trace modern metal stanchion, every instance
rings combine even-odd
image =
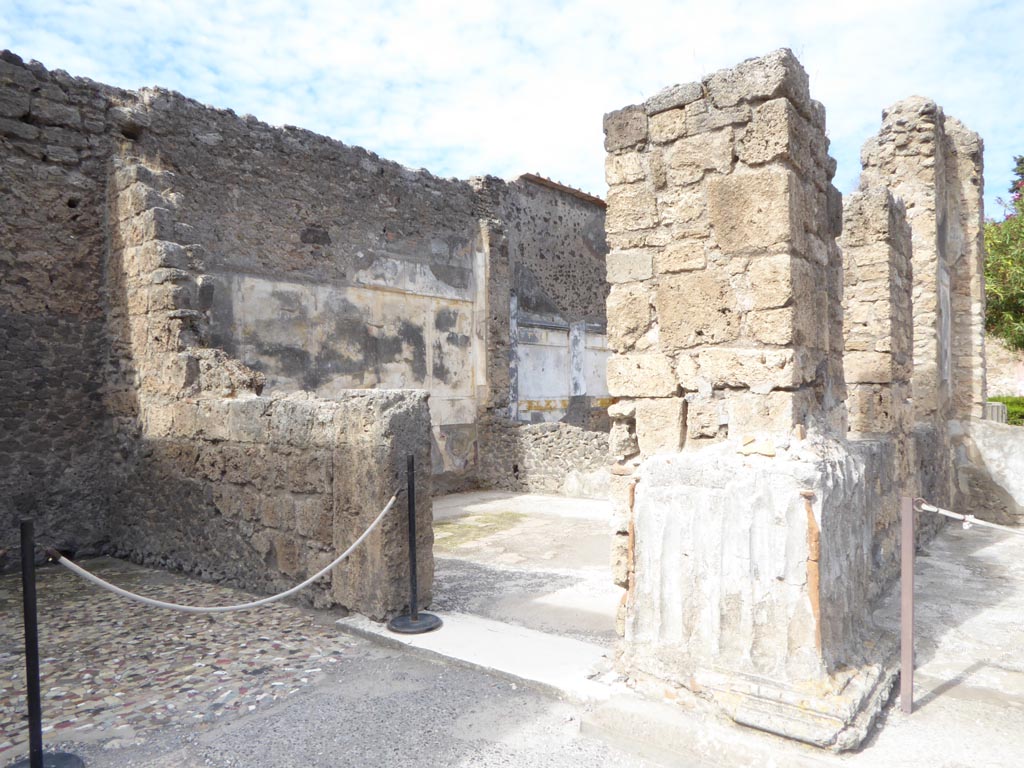
[[[418,609],[417,561],[416,550],[415,472],[414,457],[411,453],[407,458],[407,494],[408,516],[408,541],[410,588],[409,614],[394,617],[388,623],[388,628],[394,632],[404,634],[419,634],[434,630],[442,626],[442,621],[438,616],[428,613],[421,613]]]
[[[36,589],[34,527],[33,520],[25,519],[20,523],[24,627],[26,667],[26,678],[29,730],[29,756],[14,763],[10,768],[85,768],[82,759],[70,753],[44,753],[42,742],[41,692],[39,664],[37,602]]]

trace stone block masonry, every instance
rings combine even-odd
[[[810,98],[806,73],[790,52],[784,49],[606,116],[609,264],[609,390],[619,401],[612,409],[613,483],[619,533],[615,576],[626,588],[624,667],[637,679],[653,678],[711,696],[737,721],[821,745],[848,748],[862,740],[893,678],[870,620],[872,526],[868,513],[892,487],[865,483],[869,471],[893,472],[884,447],[851,451],[847,443],[846,385],[843,368],[843,266],[836,239],[842,228],[842,198],[830,183],[836,166],[828,154],[823,107]]]

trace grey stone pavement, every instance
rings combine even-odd
[[[500,677],[423,659],[340,634],[333,626],[338,614],[279,604],[254,611],[203,617],[157,611],[97,590],[55,565],[40,570],[41,648],[47,749],[63,748],[85,758],[88,767],[143,766],[183,768],[189,766],[259,766],[263,768],[302,766],[534,766],[653,765],[609,744],[581,735],[579,708]],[[25,754],[24,689],[19,576],[0,577],[0,767]],[[115,583],[160,599],[199,604],[226,604],[247,598],[239,591],[108,559],[88,561],[85,565]]]
[[[836,756],[734,726],[693,700],[644,701],[615,681],[605,700],[580,703],[504,673],[411,648],[396,648],[339,632],[339,613],[279,604],[251,612],[202,617],[156,611],[96,590],[55,566],[40,572],[45,741],[77,752],[92,766],[281,766],[777,766],[812,766],[958,768],[980,765],[1007,768],[1024,766],[1024,537],[951,525],[920,553],[917,564],[917,711],[908,717],[891,705],[879,728],[859,753]],[[616,592],[607,586],[601,529],[593,502],[560,503],[487,495],[439,503],[435,602],[441,615],[474,616],[612,651]],[[24,696],[19,580],[13,575],[0,577],[0,767],[25,753]],[[238,602],[245,593],[108,559],[86,564],[119,584],[163,599],[205,604]],[[875,622],[893,631],[899,624],[896,591],[876,611]]]

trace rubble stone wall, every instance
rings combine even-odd
[[[425,550],[418,574],[426,586],[432,582],[429,474],[427,395],[423,392],[342,392],[329,401],[307,395],[261,397],[264,377],[220,350],[203,346],[210,335],[204,313],[196,309],[201,283],[195,269],[205,248],[191,240],[197,230],[181,221],[183,207],[175,173],[157,169],[135,156],[115,157],[110,186],[111,253],[108,268],[110,337],[124,346],[120,382],[132,409],[116,414],[117,435],[128,458],[115,486],[113,504],[126,513],[113,520],[109,530],[116,554],[269,591],[291,585],[323,567],[362,533],[402,482],[406,453],[416,454],[426,479],[417,510],[423,524],[419,535]],[[379,619],[403,607],[408,573],[401,513],[397,510],[351,559],[325,579],[313,599],[318,605],[337,603]]]
[[[343,450],[329,450],[287,420],[365,423],[361,411],[376,414],[379,425],[362,430],[395,449],[416,434],[420,395],[354,396],[352,389],[418,388],[430,391],[431,452],[418,467],[435,467],[440,488],[478,487],[478,418],[507,413],[516,360],[510,324],[510,298],[521,296],[538,316],[603,333],[603,206],[600,201],[541,179],[490,183],[500,204],[493,207],[477,185],[403,168],[367,152],[292,127],[280,129],[161,90],[123,91],[43,68],[5,51],[0,62],[0,138],[4,172],[0,257],[7,267],[0,293],[4,372],[0,484],[1,551],[13,548],[18,517],[35,516],[40,537],[77,554],[112,551],[238,580],[252,563],[263,562],[260,589],[312,567],[335,539],[343,541],[363,517],[341,509],[331,490],[343,482],[331,468],[350,465]],[[600,408],[568,408],[587,429],[557,429],[557,449],[547,437],[523,439],[523,461],[491,462],[488,477],[519,467],[518,488],[580,489],[573,476],[590,471],[600,439]],[[396,464],[356,489],[388,496],[405,458],[387,454]],[[239,550],[236,564],[206,557],[195,545],[208,524],[216,551]],[[331,541],[310,521],[315,509],[336,516]],[[267,514],[259,523],[249,501],[257,488]],[[312,489],[309,465],[328,468]],[[215,475],[223,461],[233,466],[230,482]],[[560,399],[577,404],[568,376]],[[259,440],[240,437],[250,417]],[[363,606],[379,614],[388,597]],[[259,474],[263,459],[277,467],[265,477]],[[226,413],[234,425],[228,437],[223,432]],[[288,397],[309,391],[323,400]],[[383,544],[378,566],[393,554]],[[508,231],[518,256],[509,260]],[[147,483],[148,471],[167,483]],[[181,502],[181,519],[168,511]],[[508,439],[504,427],[492,444]],[[339,425],[336,439],[350,443]],[[429,584],[429,558],[421,582]]]
[[[0,284],[0,401],[0,550],[10,550],[9,565],[14,565],[20,517],[34,517],[37,537],[63,549],[84,554],[102,550],[110,507],[110,467],[118,461],[105,399],[110,355],[105,333],[103,264],[106,256],[104,221],[106,213],[105,175],[107,160],[118,137],[108,134],[111,107],[131,97],[124,92],[22,64],[20,58],[4,51],[0,56]]]

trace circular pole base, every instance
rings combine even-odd
[[[44,752],[43,757],[43,764],[44,768],[85,768],[85,763],[82,758],[70,753],[62,752]],[[26,756],[13,764],[9,768],[31,768],[31,763],[30,757]]]
[[[420,612],[415,620],[409,615],[396,616],[389,621],[387,625],[388,629],[393,632],[403,634],[419,634],[429,632],[442,626],[442,620],[437,616],[433,614]]]

